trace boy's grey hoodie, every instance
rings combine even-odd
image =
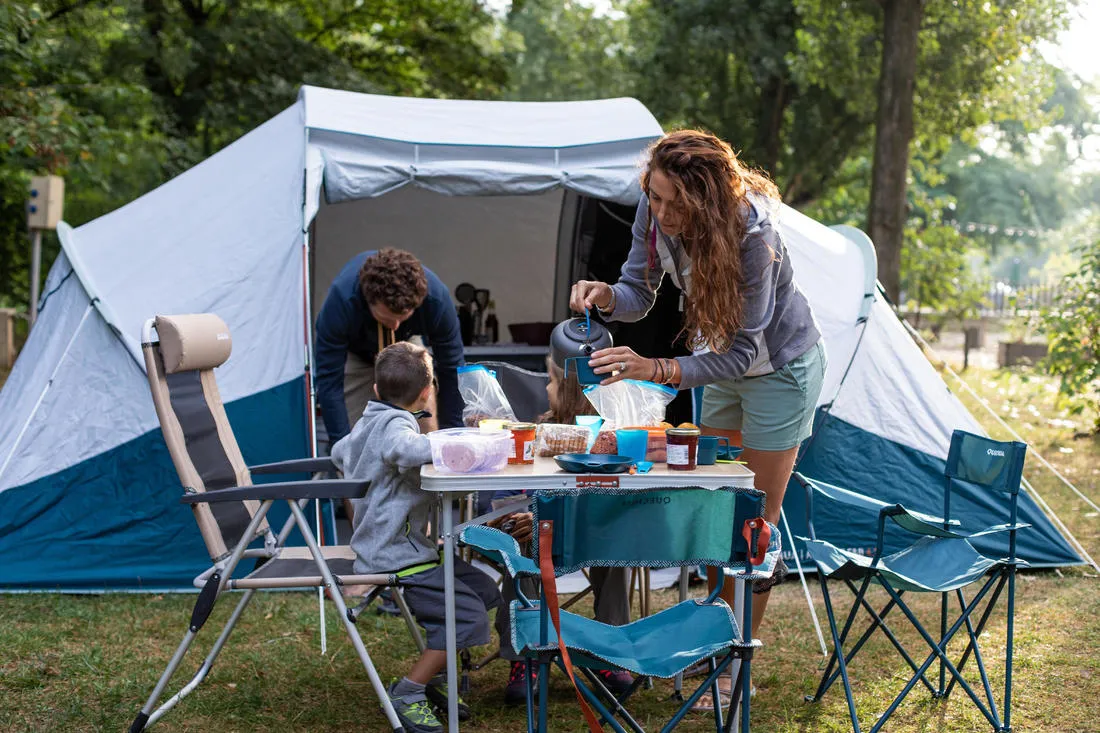
[[[353,500],[355,525],[350,545],[358,555],[354,565],[355,573],[391,573],[419,564],[439,560],[438,550],[424,533],[434,495],[420,489],[420,466],[431,462],[430,439],[420,433],[417,422],[410,412],[381,402],[371,401],[349,434],[335,444],[331,452],[333,461],[347,478],[370,480],[371,484],[364,498]]]

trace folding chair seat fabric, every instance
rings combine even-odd
[[[517,419],[521,421],[535,421],[550,409],[546,387],[549,380],[548,374],[543,371],[530,371],[505,362],[493,361],[483,361],[478,364],[496,372],[496,377],[510,404]]]
[[[1027,564],[1016,558],[1016,532],[1031,525],[1017,522],[1017,504],[1026,452],[1024,443],[1002,442],[955,430],[946,463],[943,517],[936,517],[896,504],[890,504],[797,474],[796,479],[806,488],[811,538],[802,538],[817,567],[833,640],[833,653],[812,700],[820,699],[838,678],[842,681],[854,732],[860,732],[848,667],[874,631],[881,629],[914,673],[911,678],[870,730],[879,731],[912,689],[921,683],[936,697],[946,697],[958,683],[995,731],[1011,730],[1012,667],[1016,569]],[[875,552],[871,557],[843,549],[817,537],[813,521],[813,502],[823,500],[841,503],[855,511],[878,513],[878,534]],[[1007,587],[1007,634],[1003,715],[998,710],[979,643],[994,606]],[[987,491],[991,504],[1002,503],[1009,522],[967,533],[959,521],[950,518],[951,495],[959,483]],[[923,626],[901,596],[907,592],[928,592],[941,594],[939,636],[935,637]],[[914,661],[885,620],[893,608],[898,608],[931,650],[920,666]],[[1000,532],[1009,532],[1009,556],[993,559],[976,550],[969,539]],[[827,579],[841,580],[856,598],[841,628],[834,611]],[[918,537],[911,545],[891,554],[883,554],[887,520]],[[876,613],[866,598],[870,585],[883,587],[891,600]],[[848,643],[859,611],[866,610],[873,621],[854,644]],[[964,634],[969,638],[963,655],[954,663],[946,652],[956,634]],[[973,689],[961,671],[973,655],[983,695]],[[970,601],[963,596],[963,588],[985,580]],[[938,662],[938,686],[929,681],[927,671]],[[949,612],[951,594],[958,603],[957,616]],[[976,625],[972,618],[980,612]]]
[[[741,632],[731,609],[723,602],[705,603],[695,600],[689,600],[624,626],[611,626],[580,615],[566,612],[561,615],[562,635],[572,652],[574,664],[600,669],[613,668],[624,669],[636,675],[670,679],[700,661],[719,655],[734,646],[749,647],[753,643],[738,644]],[[511,607],[515,620],[511,642],[514,648],[535,651],[553,650],[558,647],[556,637],[541,643],[540,607],[524,608],[519,601],[514,601]],[[690,625],[691,633],[682,633]]]
[[[294,481],[252,485],[251,473],[288,474],[334,470],[330,459],[305,458],[250,468],[245,464],[221,401],[213,371],[230,357],[232,343],[227,325],[212,313],[150,318],[143,330],[142,346],[152,396],[165,441],[184,490],[181,503],[190,504],[213,564],[195,579],[195,586],[201,588],[184,637],[129,731],[137,733],[156,722],[203,681],[256,590],[290,588],[324,588],[335,592],[339,585],[395,585],[399,580],[394,575],[360,575],[353,573],[354,552],[348,547],[320,547],[302,510],[307,500],[362,497],[369,484],[355,480]],[[162,694],[223,592],[234,589],[245,590],[206,658],[188,684],[158,707]],[[402,726],[339,592],[329,593],[394,731]],[[266,521],[267,513],[275,500],[286,500],[292,515],[276,535]],[[233,575],[244,559],[256,559],[263,564],[239,578]],[[295,526],[306,542],[306,547],[288,547],[284,544]]]
[[[997,565],[997,561],[982,555],[965,539],[954,539],[923,537],[907,548],[881,558],[877,567],[872,567],[874,558],[842,549],[821,541],[806,541],[806,547],[820,571],[830,578],[856,580],[869,576],[875,584],[880,577],[888,581],[894,589],[921,592],[946,592],[967,586],[980,578]]]

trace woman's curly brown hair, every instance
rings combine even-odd
[[[677,189],[673,204],[679,207],[683,223],[681,238],[692,261],[691,293],[685,304],[684,331],[692,348],[708,347],[715,352],[726,352],[742,323],[742,289],[744,282],[740,247],[747,231],[748,197],[750,193],[778,201],[780,196],[775,184],[764,174],[744,166],[728,144],[712,134],[696,130],[682,130],[667,134],[651,146],[647,165],[641,181],[643,189],[648,196],[651,171],[660,170]]]
[[[381,304],[396,314],[406,313],[415,309],[422,304],[427,294],[427,279],[422,264],[414,255],[406,251],[390,248],[380,250],[366,259],[359,272],[359,285],[362,296],[367,304]]]

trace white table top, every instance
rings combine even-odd
[[[509,465],[500,471],[488,474],[457,475],[438,472],[431,463],[420,468],[422,488],[427,491],[464,493],[486,491],[515,490],[607,488],[642,489],[690,487],[713,488],[725,487],[752,488],[754,475],[745,465],[734,463],[699,466],[693,471],[670,470],[665,463],[655,464],[650,472],[643,474],[575,474],[562,471],[552,458],[536,458],[533,465]]]

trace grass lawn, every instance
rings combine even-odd
[[[194,596],[105,595],[101,596],[0,595],[0,731],[119,731],[129,725],[184,631]],[[316,594],[280,593],[255,600],[204,685],[166,717],[159,729],[183,731],[248,731],[268,729],[295,731],[387,730],[366,677],[330,606],[328,655],[320,656]],[[1013,728],[1018,731],[1094,731],[1100,729],[1100,587],[1090,570],[1026,572],[1018,584]],[[813,692],[822,661],[799,584],[786,582],[774,591],[753,675],[759,691],[753,703],[753,725],[757,731],[850,731],[842,690],[836,686],[820,704],[806,704],[803,695]],[[1100,500],[1100,438],[1073,436],[1088,427],[1090,416],[1075,417],[1056,408],[1052,382],[1020,372],[970,371],[966,379],[1000,416],[1028,437],[1038,450],[1094,501]],[[909,674],[882,636],[876,636],[852,667],[859,709],[865,729],[882,712]],[[914,691],[887,727],[890,731],[966,731],[988,729],[964,695],[957,691],[945,704]],[[1100,557],[1100,516],[1030,459],[1026,475],[1092,555]],[[464,730],[515,731],[523,728],[523,709],[504,709],[499,702],[507,674],[506,663],[495,662],[473,676],[470,700],[479,718]],[[371,616],[361,620],[361,631],[385,680],[406,670],[414,650],[399,619]],[[642,726],[657,728],[672,712],[671,685],[661,682],[638,696],[633,707]],[[563,674],[552,677],[552,729],[566,731],[585,730]],[[173,691],[194,671],[232,607],[222,600],[178,676]],[[1003,668],[1004,611],[987,628],[985,660],[997,683]],[[918,615],[932,625],[939,601],[929,597],[916,604]],[[967,395],[959,396],[996,437],[1006,437]],[[714,730],[709,718],[694,715],[680,729],[687,731]],[[902,634],[914,653],[922,648],[915,634]],[[659,606],[673,602],[675,593],[657,593]],[[813,593],[823,620],[819,593]]]

